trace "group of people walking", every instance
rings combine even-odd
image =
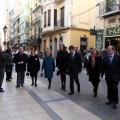
[[[12,62],[16,63],[15,64],[15,69],[17,73],[17,83],[16,87],[18,88],[24,84],[25,75],[25,71],[27,71],[27,74],[30,73],[32,84],[30,85],[37,87],[37,75],[41,68],[41,78],[43,75],[43,69],[44,71],[44,77],[48,79],[48,88],[50,91],[54,70],[55,72],[55,61],[53,57],[52,56],[51,51],[46,51],[46,56],[43,60],[42,65],[41,67],[40,64],[39,58],[35,53],[34,51],[31,51],[31,55],[28,57],[24,52],[23,48],[21,47],[19,48],[19,52],[13,56],[15,57],[13,59],[11,56],[11,52],[6,50],[5,54],[3,54],[1,46],[0,47],[0,92],[4,92],[2,88],[2,84],[4,76],[4,69],[6,66],[6,80],[9,81],[11,77],[11,73],[13,65]],[[87,67],[87,75],[89,76],[89,80],[92,84],[93,85],[93,89],[94,97],[97,97],[97,93],[100,81],[100,77],[103,77],[104,73],[105,74],[105,78],[107,85],[108,96],[107,98],[108,100],[106,104],[108,105],[112,104],[112,106],[115,110],[117,108],[118,100],[118,86],[120,79],[120,56],[116,54],[115,55],[115,50],[114,46],[109,46],[107,52],[107,53],[104,57],[100,55],[96,49],[94,49],[91,51],[89,56],[87,56],[88,59],[86,69]],[[74,80],[77,85],[77,91],[79,94],[80,90],[80,84],[78,75],[81,73],[82,69],[82,58],[81,54],[75,51],[75,47],[73,45],[69,46],[69,54],[66,50],[65,45],[61,44],[60,47],[59,51],[57,52],[56,63],[57,75],[60,75],[61,83],[61,89],[64,90],[66,89],[66,75],[69,75],[70,79],[70,90],[69,95],[73,95],[74,93]]]

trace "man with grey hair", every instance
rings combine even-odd
[[[108,55],[104,56],[103,59],[102,70],[102,74],[101,76],[102,78],[105,71],[105,78],[107,85],[108,97],[107,95],[108,102],[105,103],[108,105],[112,104],[113,109],[116,109],[117,108],[118,100],[119,100],[118,95],[118,86],[120,79],[120,56],[115,54],[115,47],[113,46],[109,46],[108,49]]]
[[[23,48],[21,47],[20,46],[19,51],[16,55],[15,53],[14,59],[14,63],[16,64],[15,68],[17,73],[17,87],[16,85],[17,88],[21,86],[19,85],[23,86],[24,82],[26,68],[27,58],[27,56],[24,52]]]
[[[3,87],[2,89],[3,78],[4,80],[5,67],[6,59],[4,55],[2,50],[2,46],[0,44],[0,92],[4,92]]]

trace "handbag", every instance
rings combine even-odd
[[[40,77],[43,77],[43,73],[41,71]]]
[[[26,76],[29,76],[29,72],[28,73],[27,71]]]

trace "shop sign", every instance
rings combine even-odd
[[[96,30],[96,44],[95,44],[97,49],[101,50],[103,47],[103,38],[104,30]]]
[[[106,31],[106,36],[113,36],[120,35],[120,27],[113,27],[111,28],[107,28]]]

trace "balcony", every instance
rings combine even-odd
[[[41,19],[40,17],[36,17],[38,18],[34,19],[30,25],[31,27],[36,25],[40,25],[39,24],[41,25]]]
[[[41,5],[41,1],[36,3],[34,8],[31,8],[31,12],[33,13],[38,9],[42,7]]]
[[[61,20],[60,20],[54,23],[54,28],[57,29],[61,27],[65,27],[65,20],[63,19]]]
[[[120,2],[117,1],[119,0],[114,0],[110,1],[107,1],[109,2],[105,1],[100,3],[100,17],[104,17],[103,18],[107,17],[118,14],[120,13]]]
[[[41,41],[40,34],[36,34],[36,35],[31,36],[30,43],[32,44],[36,44],[41,43]]]

